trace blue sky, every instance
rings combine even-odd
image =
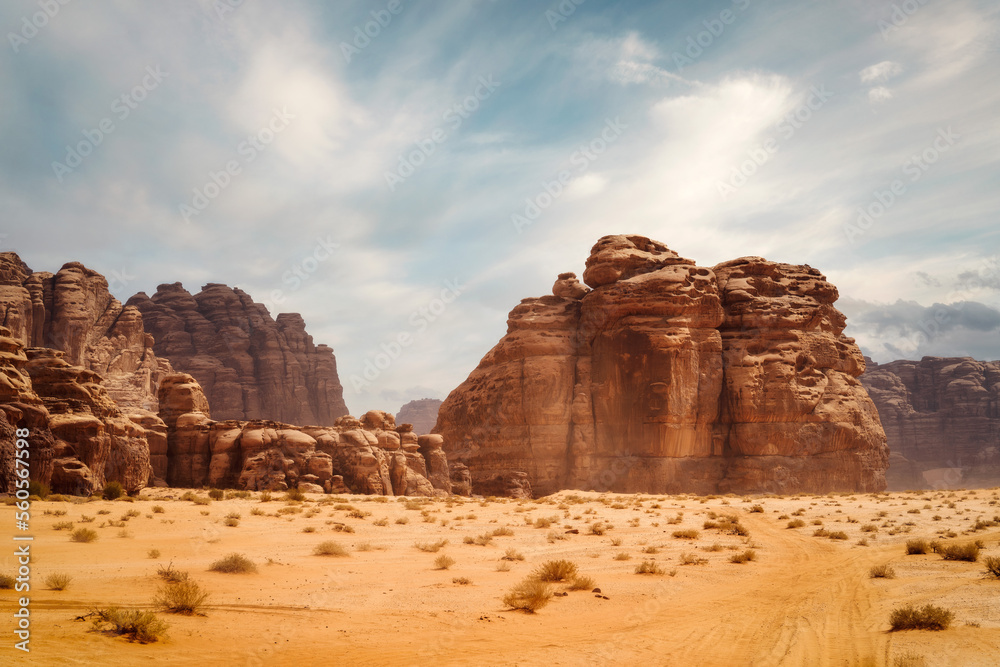
[[[209,281],[238,286],[276,312],[301,312],[314,339],[334,346],[351,412],[396,408],[412,398],[447,396],[506,331],[506,314],[522,298],[546,294],[560,271],[581,271],[590,246],[605,233],[644,233],[705,266],[748,254],[818,267],[839,287],[849,333],[878,361],[931,354],[1000,359],[1000,4],[981,0],[636,2],[479,0],[460,2],[285,2],[192,0],[162,3],[37,0],[3,2],[0,116],[0,247],[17,251],[34,270],[54,270],[75,259],[107,275],[119,299],[179,280],[193,293]]]

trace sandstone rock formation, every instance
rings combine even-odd
[[[434,432],[444,435],[449,461],[469,466],[473,488],[519,494],[513,487],[546,494],[562,488],[598,488],[621,492],[723,492],[868,491],[884,489],[888,451],[875,407],[856,378],[864,371],[864,360],[853,340],[842,335],[845,319],[833,306],[838,291],[815,269],[748,257],[705,268],[679,256],[660,243],[632,235],[600,238],[587,261],[583,286],[571,272],[558,275],[552,295],[524,300],[509,313],[508,332],[441,407]]]
[[[438,411],[442,403],[439,399],[424,398],[410,401],[401,407],[395,418],[396,423],[401,424],[408,423],[412,425],[413,431],[419,434],[429,434],[437,421]]]
[[[892,454],[887,477],[890,489],[983,487],[1000,485],[1000,361],[985,362],[967,358],[925,357],[919,361],[902,360],[884,364],[869,362],[867,371],[859,378],[877,406]]]
[[[169,374],[160,385],[160,415],[167,427],[167,462],[166,479],[170,486],[187,487],[205,485],[253,490],[282,490],[294,488],[315,492],[393,495],[447,495],[451,489],[448,465],[440,436],[418,436],[407,427],[396,427],[392,414],[371,410],[359,419],[349,416],[339,417],[333,426],[295,426],[271,420],[213,420],[204,392],[192,374]]]
[[[146,331],[153,335],[155,354],[170,361],[174,369],[191,374],[203,388],[216,418],[227,420],[267,419],[298,424],[332,425],[347,411],[332,349],[325,345],[314,345],[299,314],[280,314],[273,320],[263,305],[255,303],[245,292],[219,284],[208,284],[194,297],[178,283],[160,285],[152,297],[139,292],[126,303],[141,312]]]
[[[153,354],[153,338],[144,330],[142,318],[138,310],[121,304],[109,291],[107,279],[77,262],[66,263],[56,274],[31,271],[14,252],[0,252],[0,322],[28,347],[46,347],[64,351],[66,362],[99,373],[110,396],[125,410],[156,410],[155,396],[158,379],[171,369],[168,363]]]

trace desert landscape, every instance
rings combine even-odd
[[[22,662],[37,665],[117,663],[269,665],[663,664],[670,665],[993,665],[1000,654],[1000,579],[988,574],[984,562],[1000,554],[1000,493],[998,489],[751,497],[563,492],[535,500],[307,495],[298,501],[276,494],[148,489],[138,498],[49,500],[33,502],[33,582],[58,574],[72,577],[63,591],[32,585],[33,652]],[[142,644],[94,630],[92,612],[114,605],[148,611],[165,583],[162,570],[184,571],[209,596],[194,614],[156,613],[169,626],[156,642]],[[550,560],[572,562],[585,587],[573,591],[574,578],[546,584],[553,597],[534,612],[513,609],[501,599]],[[890,616],[897,608],[931,604],[951,612],[955,617],[943,631],[890,631]],[[907,555],[907,544],[921,541],[939,546],[983,544],[977,561],[947,560],[940,554]],[[249,574],[214,572],[209,567],[234,552],[247,557],[257,569]],[[343,549],[343,555],[316,555],[317,547],[331,541]],[[90,543],[72,541],[81,527],[98,534]],[[873,568],[886,567],[890,578],[873,577]],[[1,520],[12,521],[13,507],[5,506]],[[3,589],[8,610],[16,593]],[[12,647],[3,646],[4,661],[14,658]],[[635,573],[645,563],[652,573]]]

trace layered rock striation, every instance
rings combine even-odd
[[[359,419],[349,416],[339,417],[333,426],[297,426],[270,420],[213,420],[204,392],[192,374],[167,375],[160,387],[160,414],[167,427],[167,481],[170,486],[185,487],[209,486],[253,490],[281,490],[296,488],[308,492],[435,496],[449,494],[452,489],[448,464],[440,436],[418,436],[408,426],[397,427],[392,414],[372,410]]]
[[[268,419],[287,423],[329,425],[348,413],[332,349],[325,345],[315,345],[300,315],[293,313],[280,314],[273,320],[264,305],[255,303],[245,292],[219,284],[207,284],[197,295],[191,295],[178,283],[160,285],[152,298],[141,292],[131,298],[127,305],[136,308],[142,315],[146,330],[153,335],[155,354],[169,360],[175,370],[191,374],[203,388],[215,417],[225,420]]]
[[[779,492],[883,489],[888,451],[875,407],[856,378],[864,371],[864,360],[853,340],[842,334],[846,318],[833,307],[838,291],[816,269],[747,257],[707,268],[683,258],[660,243],[634,234],[600,238],[587,261],[583,286],[572,273],[559,274],[551,295],[523,300],[509,315],[508,332],[442,405],[434,432],[444,436],[450,461],[468,466],[475,493],[481,484],[516,495],[549,493],[562,488],[599,488],[620,492]]]
[[[429,434],[436,423],[439,409],[442,403],[441,399],[433,399],[425,398],[411,401],[402,406],[395,416],[395,420],[397,424],[411,423],[414,432],[421,434]]]
[[[887,477],[890,489],[985,487],[1000,484],[1000,361],[985,362],[967,358],[924,357],[920,361],[900,360],[885,364],[869,362],[867,371],[860,378],[878,409],[892,454]]]

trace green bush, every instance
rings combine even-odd
[[[104,487],[102,494],[103,499],[108,500],[114,500],[120,497],[124,494],[124,490],[119,481],[112,481],[107,483]]]
[[[210,571],[225,573],[235,573],[239,574],[256,573],[257,569],[256,565],[249,559],[241,554],[233,553],[211,564]]]
[[[164,635],[169,626],[155,616],[153,612],[137,610],[124,610],[114,606],[92,612],[96,617],[92,622],[95,630],[116,635],[123,635],[141,643],[155,642]]]
[[[208,495],[210,499],[217,500],[223,500],[225,495],[223,490],[218,489],[212,488],[214,489],[209,490]]]
[[[37,496],[43,500],[47,498],[50,493],[50,489],[48,485],[43,482],[35,480],[30,480],[28,488],[29,495]]]
[[[892,611],[890,617],[891,631],[914,629],[931,630],[943,630],[949,627],[954,617],[953,612],[929,604],[919,608],[909,605]]]

